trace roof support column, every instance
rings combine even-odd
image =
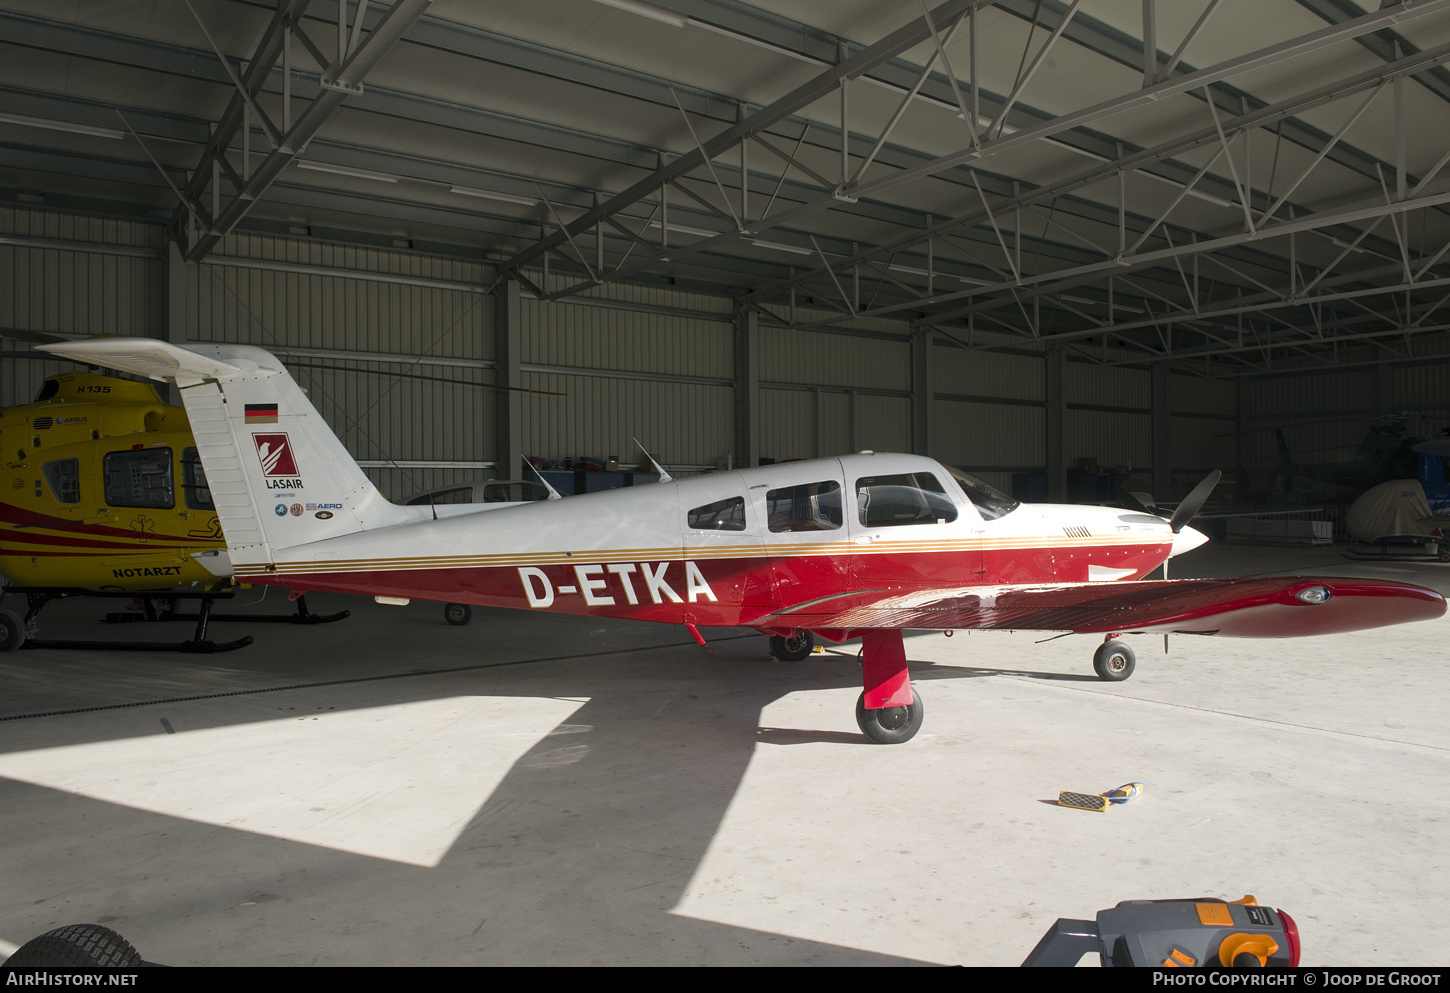
[[[1153,493],[1157,499],[1173,499],[1172,478],[1172,431],[1170,397],[1170,371],[1167,362],[1159,362],[1152,365],[1151,448],[1153,475],[1152,481]]]
[[[1065,403],[1064,379],[1066,352],[1062,346],[1049,346],[1044,356],[1044,397],[1046,404],[1046,415],[1044,453],[1048,479],[1048,499],[1054,502],[1063,502],[1066,498],[1066,464],[1064,435]]]
[[[164,278],[166,304],[164,338],[169,343],[183,345],[187,339],[187,305],[186,262],[180,245],[174,238],[168,240],[164,256],[165,267]],[[168,384],[162,388],[163,396],[168,396],[174,402],[180,402],[180,397],[175,387]]]
[[[518,279],[507,279],[494,288],[495,304],[494,341],[496,405],[496,472],[499,479],[518,478],[522,472],[521,463],[524,457],[522,433],[522,400],[523,394],[520,307],[520,285]]]
[[[1235,382],[1236,427],[1234,456],[1237,469],[1240,473],[1240,478],[1247,479],[1246,471],[1250,456],[1250,433],[1252,429],[1252,421],[1249,408],[1249,378],[1240,375]],[[1246,481],[1236,494],[1239,499],[1247,498],[1249,483]]]
[[[912,340],[912,450],[914,454],[930,455],[933,447],[933,423],[932,410],[934,391],[932,372],[932,359],[937,335],[930,328],[921,328]]]
[[[754,309],[741,308],[736,311],[735,322],[735,433],[739,467],[752,467],[758,465],[760,456],[759,383],[760,344],[759,339],[759,315]]]

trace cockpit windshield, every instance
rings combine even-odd
[[[961,487],[967,497],[977,509],[984,520],[994,520],[1004,517],[1019,507],[1021,503],[981,480],[954,467],[945,466]]]

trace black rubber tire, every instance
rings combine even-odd
[[[132,967],[144,965],[144,959],[127,940],[117,933],[103,926],[94,924],[77,924],[55,929],[30,940],[15,951],[3,964],[6,968],[29,967]]]
[[[23,620],[17,615],[11,611],[0,609],[0,651],[10,651],[20,648],[26,638],[26,630]]]
[[[1114,638],[1107,641],[1096,650],[1092,664],[1098,676],[1105,681],[1122,681],[1128,679],[1134,672],[1136,660],[1133,650],[1119,638]]]
[[[444,606],[444,617],[448,624],[456,626],[467,625],[471,619],[471,607],[465,604],[449,603]]]
[[[814,648],[814,636],[808,631],[801,631],[789,637],[775,636],[770,637],[771,653],[777,660],[787,662],[795,662],[803,660],[811,654]]]
[[[897,744],[906,742],[916,735],[922,725],[924,717],[924,708],[919,690],[913,687],[913,703],[906,707],[894,707],[870,710],[865,707],[865,692],[859,696],[856,707],[856,717],[859,728],[872,742],[880,744]]]

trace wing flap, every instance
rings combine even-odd
[[[1334,577],[1281,577],[1275,578],[1184,580],[1032,586],[961,587],[907,591],[871,591],[783,610],[769,619],[776,625],[815,629],[859,630],[881,628],[942,630],[959,629],[1001,629],[1112,633],[1116,632],[1213,633],[1236,637],[1291,637],[1352,631],[1439,617],[1447,610],[1443,596],[1433,590],[1395,582]],[[1329,592],[1324,602],[1307,602],[1297,594],[1316,586]]]

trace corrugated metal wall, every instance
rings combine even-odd
[[[635,438],[667,466],[714,466],[734,449],[734,333],[729,301],[687,293],[608,285],[577,302],[520,301],[524,386],[541,392],[526,394],[522,421],[526,454],[557,460],[582,456],[604,459],[614,456],[628,466],[645,461]],[[603,303],[655,309],[623,309]]]
[[[386,495],[402,501],[418,492],[484,476],[483,464],[495,459],[493,341],[493,298],[484,292],[485,266],[398,252],[235,234],[225,239],[209,261],[187,267],[187,338],[253,344],[278,352],[315,406]],[[377,463],[433,462],[450,466],[367,465]]]
[[[81,251],[59,247],[28,247],[0,244],[0,327],[58,333],[151,335],[163,327],[164,283],[159,251],[163,244],[158,225],[82,217],[6,207],[0,209],[0,234],[18,236],[29,241],[95,245],[99,250]],[[43,377],[68,368],[73,364],[27,358],[30,345],[7,338],[0,346],[5,354],[0,382],[0,407],[32,400]]]
[[[278,351],[330,423],[386,493],[395,498],[477,477],[497,458],[493,298],[483,293],[492,271],[483,263],[248,234],[228,238],[207,263],[186,266],[186,337],[192,340],[246,342]],[[571,302],[520,301],[524,450],[549,459],[616,456],[627,465],[643,461],[631,438],[686,472],[742,457],[736,450],[736,336],[730,300],[668,289],[607,285]],[[906,323],[877,321],[862,335],[782,328],[765,319],[759,337],[761,453],[775,459],[816,457],[863,449],[910,451],[913,445],[913,350]],[[16,328],[165,335],[166,288],[161,227],[9,209],[0,212],[0,233],[113,247],[93,250],[0,246],[0,322]],[[1048,401],[1043,353],[1028,339],[977,332],[966,343],[940,336],[930,355],[932,455],[1008,487],[1011,473],[1044,466]],[[1151,463],[1151,373],[1128,354],[1094,345],[1097,361],[1065,363],[1064,456],[1143,469]],[[1170,388],[1175,468],[1228,467],[1235,447],[1236,384],[1175,375]],[[1247,401],[1265,416],[1302,410],[1309,398],[1333,394],[1360,403],[1366,377],[1350,372],[1339,380],[1281,389],[1254,383]],[[65,364],[7,360],[0,382],[6,404],[30,399],[41,377]],[[1430,394],[1439,380],[1422,370],[1405,367],[1390,376],[1405,395]],[[828,315],[802,307],[795,314],[802,324]]]
[[[1356,369],[1311,376],[1289,376],[1249,380],[1246,399],[1250,424],[1245,450],[1249,467],[1271,471],[1281,458],[1277,433],[1280,429],[1292,459],[1301,464],[1356,460],[1355,450],[1377,412],[1376,369]]]

